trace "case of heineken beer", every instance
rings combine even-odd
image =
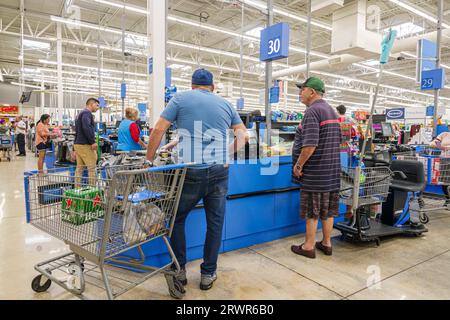
[[[88,187],[86,188],[82,188],[66,190],[65,189],[62,204],[62,220],[75,225],[80,225],[91,222],[103,217],[104,213],[103,207],[104,199],[104,194],[102,190],[96,188]]]

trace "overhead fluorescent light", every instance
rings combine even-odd
[[[3,74],[0,72],[0,81],[3,82],[4,80]]]
[[[400,0],[388,0],[395,4],[417,15],[422,17],[431,22],[436,23],[437,23],[437,19],[434,17],[420,10],[419,10],[412,6]],[[444,23],[441,25],[445,28],[450,28],[450,26]]]
[[[369,61],[362,62],[362,64],[370,66],[377,66],[379,65],[379,61],[377,60],[367,60]]]
[[[39,49],[50,49],[50,43],[46,42],[24,39],[23,42],[24,47]]]
[[[77,26],[95,30],[103,31],[120,35],[122,35],[122,31],[117,29],[113,29],[108,27],[100,26],[93,24],[80,21],[79,20],[67,19],[55,16],[51,15],[53,16],[50,16],[52,21],[63,23],[65,24]],[[141,39],[147,39],[147,37],[143,35],[137,34],[133,34],[129,32],[125,32],[126,35],[135,37]]]
[[[41,87],[27,84],[23,84],[24,87],[34,88],[41,89]],[[14,82],[9,83],[16,86],[23,86],[20,83]]]
[[[139,13],[146,14],[147,14],[148,11],[141,8],[135,7],[136,6],[126,5],[110,1],[102,0],[94,0],[95,2],[103,4],[110,6],[113,6],[119,8],[123,8],[126,10]]]
[[[265,28],[263,27],[256,27],[246,32],[245,33],[245,34],[250,36],[257,37],[259,38],[262,30]]]
[[[407,22],[402,24],[385,29],[385,31],[389,31],[389,29],[396,30],[397,32],[397,36],[399,37],[403,37],[409,35],[416,34],[421,32],[424,31],[424,28],[410,22]]]

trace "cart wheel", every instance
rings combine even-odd
[[[74,274],[75,274],[78,268],[77,264],[75,262],[71,262],[67,267],[67,269],[68,273],[73,275]],[[83,262],[81,262],[81,272],[84,272],[85,267]]]
[[[376,246],[379,247],[380,245],[380,239],[375,239]]]
[[[420,222],[423,224],[427,224],[429,222],[429,218],[427,214],[424,213],[424,214],[419,217]]]
[[[168,286],[169,292],[171,297],[175,299],[182,299],[186,291],[185,291],[184,287],[181,282],[177,280],[174,276],[170,275],[165,275]]]
[[[49,279],[43,284],[41,286],[41,283],[43,275],[38,275],[32,280],[32,284],[31,284],[33,291],[39,293],[47,291],[51,285],[52,281]]]

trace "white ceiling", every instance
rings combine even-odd
[[[192,71],[199,66],[206,66],[214,72],[217,82],[233,82],[235,98],[239,95],[239,64],[241,20],[241,3],[237,0],[169,0],[168,41],[167,45],[168,65],[180,65],[173,71],[174,83],[181,89],[188,88]],[[87,28],[71,29],[63,24],[63,48],[64,78],[66,89],[74,93],[83,91],[98,92],[97,68],[101,63],[105,72],[101,80],[104,94],[115,100],[124,68],[131,98],[129,104],[146,98],[146,60],[143,47],[129,39],[125,51],[131,53],[122,64],[121,35]],[[369,102],[369,93],[377,81],[376,72],[369,67],[353,65],[312,73],[323,78],[330,91],[327,97],[333,105],[343,103],[348,106],[367,107]],[[432,93],[421,93],[415,80],[415,60],[392,61],[386,66],[390,73],[383,76],[383,83],[393,88],[381,88],[386,102],[380,102],[380,106],[423,106],[432,103]],[[0,4],[1,29],[0,34],[0,67],[6,81],[18,81],[20,66],[18,58],[20,51],[20,0],[2,0]],[[37,38],[51,40],[56,38],[56,25],[50,16],[65,17],[64,0],[25,0],[25,12],[24,33],[26,39]],[[259,42],[245,39],[243,48],[244,62],[243,92],[250,109],[259,107],[259,91],[264,88],[264,82],[261,78],[265,66],[257,62],[259,55]],[[40,85],[37,81],[43,77],[52,89],[56,84],[56,65],[44,61],[56,61],[56,41],[49,41],[50,49],[27,49],[24,54],[26,84]],[[80,20],[84,22],[121,31],[123,9],[89,0],[73,0],[72,4],[80,8]],[[422,34],[436,30],[436,24],[389,1],[369,0],[368,4],[377,4],[382,10],[381,19],[382,29],[407,22],[411,22],[423,28]],[[318,19],[314,17],[312,29],[312,49],[315,55],[311,55],[311,62],[318,61],[329,55],[331,50],[331,31],[316,24],[331,26],[331,15]],[[290,47],[306,49],[306,23],[275,14],[275,22],[287,21],[291,28]],[[126,10],[123,22],[127,33],[146,35],[146,18],[144,14]],[[244,11],[244,32],[266,24],[266,16],[259,9],[246,5]],[[306,0],[274,0],[274,6],[299,17],[306,17]],[[274,62],[274,71],[305,64],[305,54],[291,50],[289,59]],[[293,83],[306,78],[304,73],[290,75],[288,105],[290,109],[303,108],[297,101],[297,90]],[[436,16],[436,0],[401,0],[431,15]],[[450,65],[450,50],[448,42],[442,49],[442,63]],[[129,0],[126,4],[145,9],[147,0]],[[443,89],[441,102],[450,106],[450,89]],[[172,21],[176,18],[192,23],[202,22],[203,28]],[[101,62],[98,61],[97,43],[100,47]],[[450,24],[450,15],[445,15],[446,22]],[[120,4],[120,0],[110,0]],[[446,12],[450,8],[447,2]],[[35,68],[41,68],[37,74]]]

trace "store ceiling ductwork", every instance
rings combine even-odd
[[[313,62],[310,65],[310,71],[329,71],[335,69],[342,69],[351,64],[361,62],[370,59],[376,59],[380,53],[380,45],[382,38],[380,34],[367,30],[366,26],[367,14],[367,0],[354,0],[352,1],[346,1],[344,7],[335,11],[333,15],[332,47],[331,51],[334,55],[326,59]],[[436,40],[437,30],[426,34],[407,38],[395,42],[391,52],[392,57],[398,57],[402,51],[416,51],[417,43],[420,39]],[[301,65],[273,72],[273,78],[280,78],[306,72],[307,64]],[[444,29],[442,32],[442,45],[450,43],[450,29]],[[346,33],[341,31],[346,29]]]

